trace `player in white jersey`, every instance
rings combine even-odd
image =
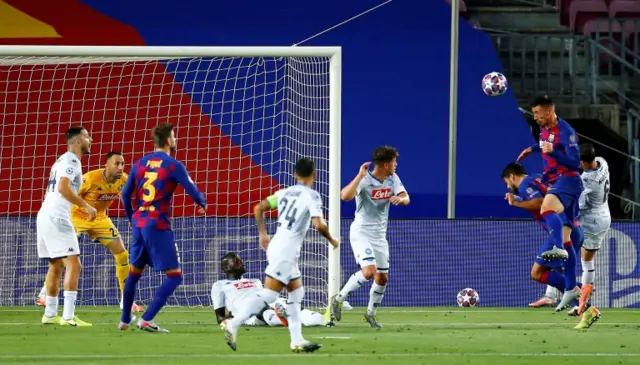
[[[267,251],[268,266],[265,271],[265,286],[259,293],[250,295],[239,305],[233,319],[222,322],[227,344],[235,351],[237,333],[240,326],[254,314],[259,312],[265,305],[276,301],[281,290],[286,286],[288,293],[287,311],[289,329],[291,337],[290,349],[295,352],[313,352],[322,346],[305,340],[302,335],[300,314],[304,290],[298,265],[298,261],[302,245],[308,231],[310,223],[337,249],[338,243],[331,235],[323,218],[322,201],[319,193],[312,189],[316,175],[314,162],[306,157],[296,161],[295,173],[298,184],[278,191],[254,207],[254,212],[259,232],[260,246]],[[272,240],[268,237],[263,216],[264,212],[278,208],[277,230]]]
[[[341,200],[349,201],[356,197],[356,208],[355,217],[350,229],[350,243],[356,260],[362,269],[353,274],[339,293],[331,299],[329,308],[333,320],[340,321],[343,302],[350,292],[357,290],[366,282],[374,278],[370,293],[370,299],[364,318],[373,328],[383,327],[375,320],[376,310],[382,301],[388,280],[389,264],[389,247],[386,237],[389,209],[390,204],[399,205],[407,205],[411,202],[409,196],[396,172],[398,152],[394,147],[384,146],[376,149],[373,154],[374,170],[369,172],[369,162],[362,165],[357,176],[341,191]]]
[[[261,281],[257,279],[248,279],[241,277],[245,272],[245,267],[243,261],[236,253],[230,252],[223,257],[221,264],[221,268],[226,275],[226,279],[219,280],[213,284],[211,294],[213,305],[216,315],[216,319],[219,324],[228,319],[233,317],[233,313],[237,312],[239,305],[250,296],[254,295],[260,292],[263,288]],[[286,312],[286,300],[283,298],[278,298],[277,302],[267,304],[257,313],[244,322],[244,325],[253,326],[288,326],[288,316]],[[301,320],[303,326],[319,326],[328,325],[324,319],[322,314],[306,309],[302,309],[300,314]]]
[[[77,195],[82,183],[82,166],[80,160],[84,155],[89,153],[92,140],[87,130],[81,127],[72,127],[65,134],[68,147],[68,151],[57,159],[51,169],[44,200],[37,216],[37,241],[38,257],[49,260],[49,268],[46,279],[47,294],[45,312],[41,320],[43,324],[56,324],[74,326],[92,326],[75,316],[75,302],[77,295],[79,276],[81,268],[78,239],[74,228],[71,222],[71,206],[74,204],[84,208],[90,218],[95,219],[97,211]],[[64,266],[66,269],[64,287],[64,306],[62,318],[58,316],[58,301],[59,283]]]
[[[581,254],[583,272],[582,277],[582,291],[579,301],[578,313],[581,314],[584,310],[592,293],[595,275],[594,255],[601,248],[611,224],[611,216],[608,204],[608,197],[610,189],[610,176],[608,164],[602,157],[597,157],[593,145],[586,143],[580,146],[580,156],[582,172],[581,176],[585,188],[579,199],[580,217],[579,219],[584,231],[584,241]]]

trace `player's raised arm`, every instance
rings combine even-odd
[[[371,162],[366,162],[361,165],[360,169],[357,176],[346,186],[341,190],[340,196],[343,201],[349,201],[355,198],[355,197],[359,191],[359,185],[362,180],[368,173]]]
[[[206,209],[206,200],[203,194],[199,191],[197,187],[187,172],[185,166],[181,163],[177,163],[176,170],[176,177],[179,183],[183,186],[185,190],[195,203],[201,207]]]
[[[394,173],[392,176],[393,186],[393,193],[394,195],[390,198],[390,202],[395,205],[403,205],[405,206],[410,204],[410,197],[398,175]]]
[[[122,196],[123,206],[127,216],[130,222],[132,221],[133,210],[132,199],[133,193],[135,189],[135,178],[137,174],[137,165],[134,164],[131,169],[129,173],[128,177],[122,191]]]

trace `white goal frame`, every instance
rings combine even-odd
[[[217,47],[169,46],[29,46],[18,45],[4,46],[0,45],[0,57],[71,57],[116,58],[138,60],[189,57],[324,57],[330,58],[329,95],[330,100],[329,113],[329,169],[328,223],[330,234],[341,242],[340,229],[341,214],[340,210],[341,162],[341,90],[342,62],[341,47],[301,47],[295,46],[289,47],[281,46],[271,47],[267,46]],[[339,292],[340,286],[340,248],[334,250],[327,242],[328,250],[328,292],[327,304],[331,297]]]

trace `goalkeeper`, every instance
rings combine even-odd
[[[221,268],[227,277],[214,283],[212,287],[211,296],[218,324],[232,317],[232,313],[237,310],[239,304],[247,298],[263,289],[262,282],[258,279],[246,279],[241,276],[246,272],[243,261],[236,253],[230,252],[225,255],[221,262]],[[251,326],[288,326],[285,298],[280,298],[274,303],[266,303],[263,309],[258,313],[248,319],[244,324]],[[303,326],[333,326],[328,317],[326,319],[322,314],[307,309],[303,309],[300,314]]]
[[[119,152],[110,152],[105,156],[106,163],[105,168],[90,171],[83,175],[83,181],[78,195],[97,210],[97,218],[91,222],[83,209],[74,205],[71,211],[71,221],[78,235],[85,233],[94,241],[99,242],[111,252],[115,259],[116,265],[115,269],[120,289],[121,299],[124,288],[124,284],[129,272],[129,255],[117,229],[107,214],[108,208],[116,201],[121,199],[121,193],[127,179],[127,174],[123,172],[125,163],[123,155]],[[44,286],[35,300],[37,305],[44,306],[47,290]],[[132,312],[143,312],[145,307],[133,303]],[[119,304],[122,310],[122,299]]]

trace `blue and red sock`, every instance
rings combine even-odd
[[[129,323],[131,319],[131,311],[136,291],[136,287],[138,282],[141,277],[141,274],[135,273],[130,271],[128,276],[125,282],[125,286],[123,292],[123,305],[122,312],[121,321],[125,323]]]
[[[544,272],[541,276],[540,281],[541,283],[550,285],[555,288],[562,292],[565,288],[565,278],[561,273],[554,271],[549,270]]]
[[[551,231],[551,236],[553,240],[554,245],[559,248],[562,248],[563,238],[563,222],[558,213],[552,210],[543,212],[542,211],[542,215],[547,225]]]
[[[182,280],[182,276],[180,272],[173,273],[168,273],[163,283],[158,289],[152,302],[147,309],[141,318],[146,321],[152,321],[157,314],[166,303],[168,297],[172,295],[176,288],[181,284]]]
[[[575,250],[571,241],[569,241],[564,243],[564,249],[568,252],[568,256],[567,260],[563,262],[564,275],[565,279],[565,284],[566,290],[571,290],[577,285],[576,272],[577,259]]]

